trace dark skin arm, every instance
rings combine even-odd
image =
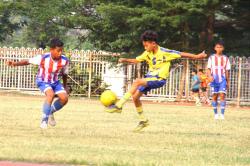
[[[204,52],[201,53],[196,55],[194,54],[189,53],[185,52],[182,52],[180,53],[181,57],[185,58],[196,59],[201,59],[207,57],[207,54]]]
[[[69,95],[69,90],[67,86],[67,78],[68,78],[67,74],[63,74],[62,76],[63,84],[64,88]]]
[[[8,61],[5,63],[9,66],[13,66],[11,67],[18,66],[22,66],[29,65],[30,64],[28,60],[23,60],[16,62],[12,61]]]
[[[227,91],[229,89],[230,85],[229,72],[229,70],[226,70],[226,74],[225,72],[226,76],[227,86]]]

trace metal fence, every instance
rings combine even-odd
[[[104,76],[107,72],[110,65],[110,61],[117,59],[116,54],[100,51],[69,50],[70,51],[66,51],[66,55],[70,57],[71,64],[70,77],[73,79],[70,79],[68,84],[74,89],[80,88],[78,84],[85,90],[73,91],[74,95],[84,95],[89,97],[99,94],[98,88],[100,88]],[[5,65],[5,60],[11,60],[18,61],[23,59],[27,59],[35,55],[44,53],[44,50],[40,49],[22,48],[10,48],[4,47],[0,49],[0,89],[5,90],[3,89],[38,91],[38,90],[35,84],[35,78],[37,67],[31,66],[32,65],[12,68]],[[164,87],[151,91],[145,99],[170,100],[175,100],[178,98],[188,100],[191,88],[191,73],[192,69],[206,69],[207,60],[198,60],[182,59],[173,62],[168,82]],[[226,99],[239,105],[250,104],[250,58],[242,57],[230,57],[231,67],[230,76],[231,84]],[[131,85],[134,79],[139,77],[143,77],[147,70],[147,64],[140,64],[138,65],[124,65],[122,66],[124,77],[123,85],[124,84],[123,92],[125,92]]]

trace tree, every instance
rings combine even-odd
[[[1,41],[5,40],[8,36],[12,35],[14,31],[18,30],[20,28],[24,25],[25,25],[26,21],[20,17],[20,14],[23,8],[19,5],[15,5],[14,2],[10,1],[5,1],[7,2],[1,2],[0,5],[0,41]]]

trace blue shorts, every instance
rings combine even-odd
[[[41,92],[45,93],[48,89],[52,89],[53,90],[55,94],[63,93],[67,93],[66,92],[63,86],[60,81],[58,81],[54,83],[38,82],[37,81],[37,85]]]
[[[161,87],[165,85],[166,84],[166,80],[164,79],[159,78],[155,77],[150,77],[146,78],[148,77],[144,78],[147,80],[147,86],[140,86],[138,89],[139,91],[146,94],[146,93],[152,89],[160,88]]]
[[[227,90],[227,83],[225,79],[223,81],[219,83],[213,82],[210,83],[210,85],[212,93],[213,94],[223,93],[226,94]]]

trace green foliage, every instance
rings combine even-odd
[[[19,23],[24,21],[27,25],[26,30],[22,32],[25,37],[23,42],[34,44],[37,46],[43,47],[48,43],[50,38],[57,36],[64,40],[67,48],[76,49],[100,49],[115,52],[124,52],[136,56],[143,50],[140,40],[140,36],[143,31],[150,29],[157,31],[160,36],[160,44],[165,47],[183,51],[191,51],[212,50],[213,41],[221,39],[225,40],[226,44],[226,49],[233,53],[239,52],[246,53],[250,52],[250,46],[249,41],[250,37],[250,23],[248,18],[250,17],[250,1],[242,0],[227,1],[217,0],[132,0],[125,1],[119,0],[73,0],[67,1],[55,0],[51,1],[37,0],[24,0],[20,1],[7,1],[7,3],[0,3],[0,9],[3,13],[0,17],[0,21],[4,23],[0,25],[0,32],[7,32],[7,34],[12,34],[23,25]],[[15,10],[15,18],[21,18],[16,24],[10,21]],[[0,41],[6,38],[0,35]]]

